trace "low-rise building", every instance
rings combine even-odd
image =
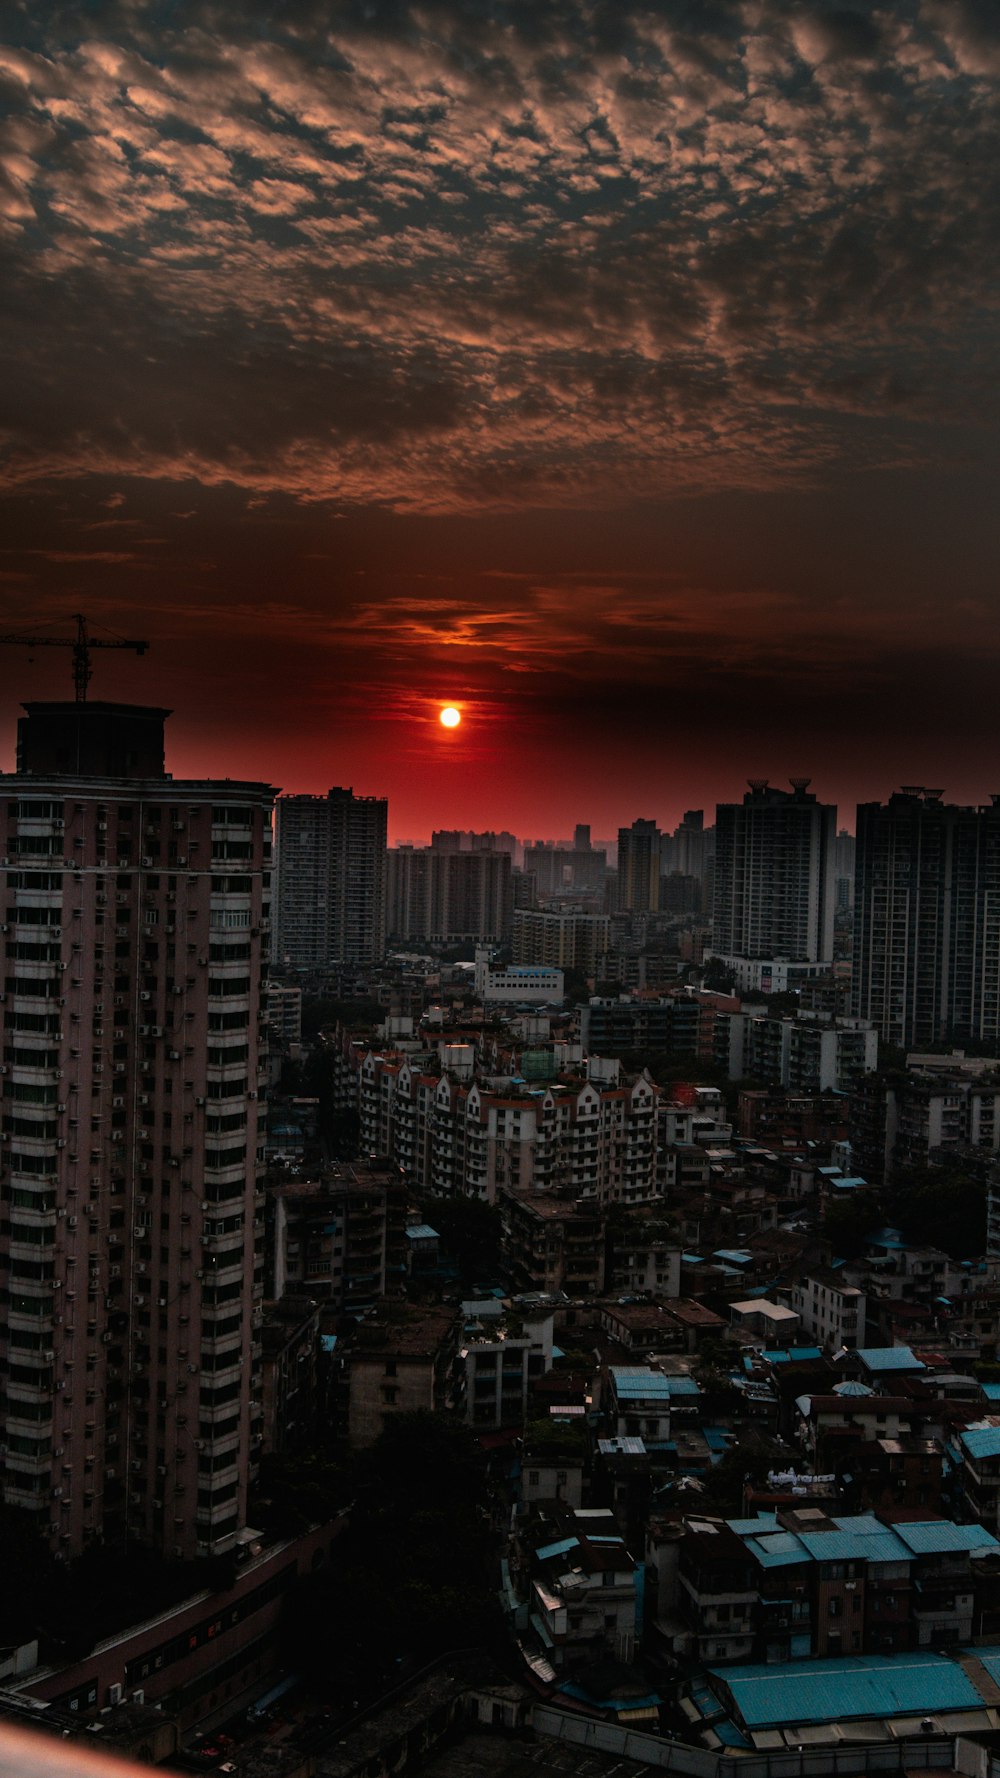
[[[452,1309],[383,1304],[376,1319],[366,1320],[356,1329],[346,1362],[348,1369],[348,1437],[353,1447],[370,1445],[394,1418],[406,1413],[442,1411],[453,1399],[454,1369],[461,1322]]]
[[[565,1675],[597,1659],[610,1656],[625,1664],[633,1659],[636,1647],[641,1599],[637,1567],[622,1538],[610,1509],[579,1509],[566,1520],[566,1534],[535,1545],[531,1559],[530,1596],[531,1623],[557,1673]]]
[[[518,1312],[494,1300],[462,1305],[465,1316],[460,1356],[464,1365],[466,1422],[479,1432],[524,1424],[531,1382],[553,1366],[553,1312]]]
[[[796,1281],[788,1290],[790,1305],[797,1313],[802,1331],[831,1352],[864,1345],[865,1335],[866,1299],[863,1291],[830,1272],[811,1272]]]

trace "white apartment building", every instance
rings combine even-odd
[[[808,1275],[793,1284],[787,1294],[792,1308],[799,1316],[801,1330],[830,1353],[865,1345],[866,1297],[864,1291],[835,1278],[832,1274],[818,1273]]]
[[[659,1195],[656,1160],[656,1112],[660,1090],[643,1075],[630,1083],[566,1080],[543,1087],[479,1078],[470,1083],[447,1074],[422,1073],[416,1059],[370,1052],[362,1060],[356,1080],[362,1144],[367,1152],[383,1155],[405,1169],[408,1182],[417,1189],[465,1193],[493,1203],[501,1191],[528,1196],[539,1193],[628,1205],[650,1203]]]

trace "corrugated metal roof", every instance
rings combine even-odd
[[[908,1346],[891,1346],[887,1347],[856,1349],[856,1356],[870,1372],[897,1371],[921,1371],[926,1368],[923,1362],[915,1356]]]
[[[659,1399],[669,1401],[670,1393],[669,1380],[661,1373],[648,1368],[610,1367],[610,1373],[618,1399]]]
[[[913,1554],[959,1552],[986,1549],[1000,1550],[1000,1544],[992,1533],[979,1524],[958,1524],[942,1520],[898,1524],[894,1528],[897,1535]]]
[[[841,1521],[837,1531],[800,1532],[799,1536],[805,1548],[814,1559],[821,1562],[834,1561],[867,1560],[878,1562],[907,1562],[909,1552],[887,1527],[879,1525],[874,1531],[847,1529],[848,1521]]]
[[[960,1442],[969,1456],[975,1459],[984,1459],[1000,1456],[1000,1426],[970,1427],[960,1434]]]
[[[743,1536],[759,1535],[765,1531],[775,1529],[777,1525],[777,1513],[761,1513],[752,1518],[733,1519],[726,1521],[728,1527],[738,1535]]]
[[[779,1669],[767,1664],[748,1664],[709,1670],[717,1685],[726,1686],[749,1729],[870,1717],[883,1718],[904,1714],[931,1715],[940,1712],[983,1708],[983,1699],[958,1663],[930,1652],[916,1651],[902,1656],[862,1656],[805,1660]]]
[[[666,1377],[670,1397],[693,1396],[700,1396],[702,1392],[700,1387],[695,1378],[688,1375],[675,1375]]]
[[[799,1538],[793,1533],[782,1531],[777,1533],[752,1536],[746,1540],[747,1551],[763,1568],[771,1568],[803,1563],[810,1558]]]
[[[406,1227],[405,1234],[408,1239],[439,1239],[439,1233],[428,1224],[419,1224]]]
[[[980,1385],[982,1393],[986,1400],[991,1401],[1000,1401],[1000,1382],[987,1382]]]

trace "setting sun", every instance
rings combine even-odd
[[[460,725],[461,719],[461,712],[453,706],[448,706],[441,709],[439,717],[440,722],[445,728],[453,729]]]

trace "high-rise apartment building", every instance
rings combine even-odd
[[[512,903],[512,873],[510,852],[484,849],[472,851],[404,846],[391,848],[388,854],[388,880],[389,932],[403,941],[460,942],[470,940],[500,942],[509,934]]]
[[[1000,797],[980,808],[944,804],[941,791],[906,786],[886,803],[860,805],[857,815],[852,1010],[873,1022],[885,1041],[910,1046],[953,1040],[1000,1041]]]
[[[824,961],[833,958],[835,806],[822,805],[808,790],[809,779],[793,779],[787,793],[755,778],[741,804],[718,805],[716,817],[713,948],[718,955]]]
[[[324,796],[299,795],[279,797],[276,812],[276,855],[277,877],[275,958],[280,967],[315,972],[343,964],[364,966],[379,962],[384,957],[386,917],[387,800],[374,797],[356,797],[351,789],[333,788]]]
[[[652,820],[638,819],[628,828],[620,828],[618,838],[618,859],[617,906],[620,911],[635,912],[655,911],[659,908],[662,834]]]
[[[261,1434],[260,1324],[265,994],[272,790],[261,783],[174,780],[164,773],[164,710],[100,703],[30,704],[20,725],[17,772],[0,775],[1,864],[6,965],[0,1008],[3,1090],[0,1250],[3,1498],[29,1512],[56,1549],[71,1556],[92,1540],[134,1540],[186,1559],[230,1550],[244,1527]]]
[[[513,917],[512,958],[515,965],[545,965],[564,970],[573,968],[593,977],[610,946],[610,918],[606,915],[590,915],[581,913],[525,909],[515,911]]]

